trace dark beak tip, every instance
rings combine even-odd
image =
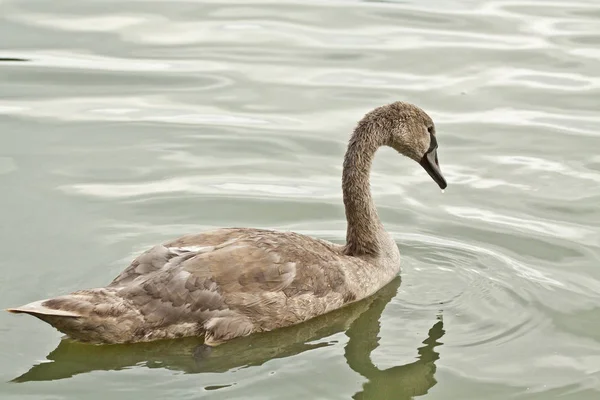
[[[447,183],[439,167],[437,160],[437,153],[435,148],[424,155],[420,162],[420,164],[443,191],[447,187]]]

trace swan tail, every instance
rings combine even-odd
[[[42,300],[33,302],[19,307],[5,309],[9,312],[17,314],[28,314],[39,318],[49,316],[55,317],[74,318],[78,318],[82,316],[82,315],[76,312],[64,310],[50,308],[44,305],[47,300]]]
[[[71,294],[50,299],[40,300],[18,307],[5,309],[9,312],[19,314],[29,314],[49,324],[59,331],[76,340],[95,343],[117,343],[127,341],[131,336],[132,320],[131,309],[121,297],[117,296],[114,291],[103,288],[79,291]]]

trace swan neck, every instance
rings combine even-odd
[[[382,237],[384,230],[371,194],[370,183],[370,173],[374,157],[377,150],[382,144],[381,137],[373,132],[365,132],[359,125],[350,139],[344,160],[342,182],[343,197],[347,222],[347,229],[345,253],[351,255],[370,255],[375,256],[380,253],[382,245]]]

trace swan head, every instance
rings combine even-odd
[[[419,163],[442,190],[446,188],[447,184],[440,168],[437,152],[437,142],[435,124],[429,115],[420,108],[412,104],[403,102],[396,102],[375,109],[366,115],[359,125],[374,133],[378,132],[383,144],[389,146],[405,156]]]

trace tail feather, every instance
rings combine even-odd
[[[44,305],[47,299],[33,302],[19,307],[6,309],[6,311],[17,314],[23,313],[35,316],[49,316],[66,317],[70,317],[77,318],[82,316],[81,314],[71,311],[50,308]]]
[[[61,332],[74,339],[84,342],[102,343],[100,342],[116,343],[130,340],[134,336],[135,324],[139,318],[138,313],[130,307],[124,299],[118,296],[115,291],[101,288],[78,291],[67,295],[54,298],[36,301],[23,306],[7,309],[8,312],[20,314],[29,314],[49,324]]]

